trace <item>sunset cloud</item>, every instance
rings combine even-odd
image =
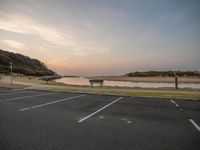
[[[88,53],[106,53],[110,51],[108,48],[102,47],[93,41],[85,41],[80,39],[76,37],[73,37],[72,34],[67,33],[66,29],[61,31],[62,30],[43,24],[42,24],[34,20],[34,19],[24,15],[8,14],[6,15],[1,13],[0,16],[2,16],[0,19],[0,29],[3,30],[10,32],[15,32],[20,34],[35,35],[39,36],[41,39],[49,43],[49,44],[44,43],[46,44],[43,45],[51,45],[46,47],[48,47],[52,46],[53,47],[57,46],[57,47],[70,49],[75,55],[84,55]],[[39,48],[41,48],[44,50],[46,46],[43,46]]]
[[[1,30],[5,30],[10,32],[14,32],[24,34],[31,34],[40,36],[43,40],[50,42],[56,45],[64,45],[62,46],[70,45],[72,41],[70,36],[65,34],[65,37],[55,28],[44,25],[35,21],[34,20],[27,16],[16,15],[14,14],[6,15],[1,13],[0,16],[1,16],[0,21],[0,28]]]
[[[121,2],[113,0],[107,1],[89,0],[83,1],[79,0],[75,1],[71,0],[64,1],[60,0],[53,1],[45,0],[33,0],[28,1],[0,1],[0,48],[3,49],[20,53],[39,59],[60,73],[79,74],[123,74],[127,72],[138,70],[155,70],[159,69],[176,70],[182,69],[187,70],[198,70],[200,65],[199,56],[199,37],[200,33],[199,4],[194,1],[179,3],[177,0],[173,1],[159,1],[155,0],[149,1],[142,1],[138,0]]]
[[[11,40],[2,40],[2,42],[13,48],[19,49],[23,49],[25,46],[25,45],[19,42]]]

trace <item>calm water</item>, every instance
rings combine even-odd
[[[140,87],[149,88],[154,87],[152,88],[167,87],[174,87],[174,84],[172,83],[153,83],[137,82],[132,82],[116,81],[104,81],[104,86],[108,86],[115,87],[115,86],[122,87]],[[55,80],[55,81],[60,82],[71,85],[90,85],[89,80],[85,78],[81,77],[66,77],[59,79]],[[179,87],[182,88],[200,88],[200,84],[179,84]]]

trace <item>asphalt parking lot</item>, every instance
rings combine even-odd
[[[200,101],[184,100],[180,100],[157,98],[131,97],[126,97],[103,95],[98,95],[74,93],[69,93],[27,90],[13,90],[0,88],[0,149],[3,150],[158,150],[200,150]]]

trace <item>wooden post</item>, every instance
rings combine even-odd
[[[175,76],[175,89],[178,89],[178,78],[179,77]]]
[[[10,64],[10,70],[11,82],[11,86],[13,83],[12,75],[13,73],[13,65],[11,61]]]

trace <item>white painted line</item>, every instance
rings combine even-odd
[[[198,131],[200,132],[200,128],[197,123],[196,123],[191,119],[189,119],[189,120]]]
[[[2,100],[0,102],[4,102],[17,100],[22,99],[28,98],[41,96],[54,94],[58,92],[53,92],[55,93],[46,93],[34,95],[32,95],[20,97],[11,98]]]
[[[121,118],[121,120],[127,122],[129,124],[133,123],[128,119],[126,118]]]
[[[173,103],[176,104],[174,100],[169,100]]]
[[[181,107],[173,100],[169,100],[174,104],[175,104],[176,107]]]
[[[183,109],[178,109],[181,111],[183,111]]]
[[[34,91],[25,91],[17,90],[17,92],[15,92],[16,90],[12,92],[10,91],[6,93],[1,93],[0,96],[8,95],[17,94],[31,92],[36,92]],[[19,91],[19,92],[18,93],[18,91]]]
[[[106,105],[93,113],[79,120],[78,123],[80,123],[84,121],[89,118],[98,113],[104,109],[108,107],[118,101],[124,97],[119,97],[119,98]]]
[[[66,101],[77,98],[85,96],[85,94],[81,94],[83,95],[80,95],[72,97],[61,99],[59,100],[46,103],[34,106],[21,109],[18,111],[23,111],[32,109],[41,107],[53,104],[64,101]]]

